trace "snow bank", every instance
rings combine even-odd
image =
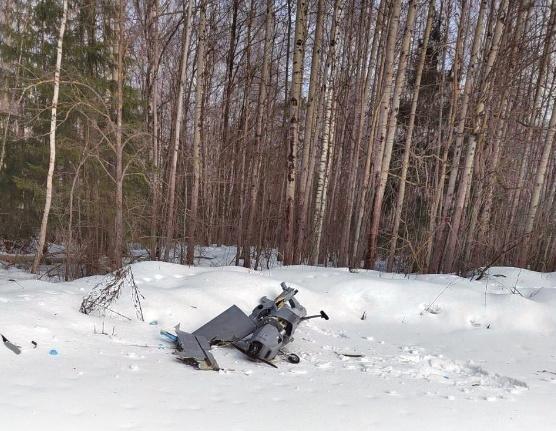
[[[197,428],[239,430],[298,428],[323,430],[354,429],[400,430],[537,429],[550,429],[556,418],[550,407],[556,400],[556,342],[555,337],[556,275],[492,267],[487,278],[476,282],[449,275],[402,276],[369,271],[351,272],[345,269],[290,266],[261,272],[235,267],[190,267],[160,262],[142,262],[131,266],[140,293],[145,322],[137,321],[128,288],[105,315],[78,313],[82,298],[106,278],[97,276],[66,283],[51,283],[14,269],[0,271],[0,332],[23,350],[20,356],[0,346],[0,410],[3,414],[1,430],[96,430]],[[183,330],[193,330],[235,303],[248,314],[263,296],[272,297],[281,292],[280,281],[299,288],[298,299],[312,315],[324,309],[330,316],[329,322],[318,319],[301,324],[289,348],[303,359],[299,365],[278,362],[279,370],[251,362],[234,349],[216,348],[213,352],[223,369],[220,373],[198,372],[175,361],[171,346],[158,333],[180,323]],[[351,350],[364,355],[355,359],[341,354]]]

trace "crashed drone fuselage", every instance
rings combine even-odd
[[[266,297],[261,298],[261,303],[253,309],[249,317],[235,305],[231,307],[192,333],[183,332],[178,325],[176,329],[176,336],[162,332],[176,343],[176,354],[180,360],[201,369],[219,370],[219,366],[210,351],[212,345],[223,344],[231,344],[239,350],[246,354],[250,359],[264,362],[276,366],[269,362],[278,355],[283,347],[293,341],[293,335],[301,321],[316,317],[329,318],[323,311],[318,315],[307,317],[307,310],[294,298],[298,290],[288,287],[282,282],[282,293],[273,300]]]
[[[256,328],[252,335],[247,342],[248,346],[247,351],[250,356],[254,356],[261,359],[270,360],[276,357],[282,347],[293,341],[293,335],[298,325],[307,315],[306,309],[300,304],[294,296],[298,291],[287,287],[282,282],[283,293],[274,300],[271,300],[266,297],[261,298],[261,304],[257,306],[249,317],[255,323]]]

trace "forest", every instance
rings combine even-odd
[[[258,269],[273,252],[284,263],[384,269],[390,272],[449,273],[467,274],[492,265],[556,271],[556,160],[553,148],[556,131],[556,0],[0,0],[0,259],[5,262],[26,262],[37,273],[42,262],[60,260],[66,280],[113,270],[139,257],[192,265],[197,249],[214,244],[237,246],[235,264]]]

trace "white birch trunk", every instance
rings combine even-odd
[[[337,43],[337,36],[341,7],[340,0],[335,0],[333,12],[332,24],[327,65],[327,81],[325,93],[324,132],[323,133],[321,153],[317,176],[317,190],[315,200],[315,210],[313,218],[312,250],[311,259],[314,265],[318,265],[319,258],[324,216],[326,208],[327,194],[327,180],[329,176],[332,159],[334,140],[334,83],[336,63]]]
[[[290,99],[290,121],[287,150],[287,180],[284,235],[284,264],[288,265],[293,262],[294,227],[295,199],[296,181],[297,175],[296,170],[298,146],[299,134],[299,122],[301,98],[301,90],[303,73],[304,50],[306,35],[308,0],[298,0],[297,7],[294,40],[294,49],[292,71],[291,98]]]
[[[297,224],[299,229],[297,237],[294,261],[299,264],[303,255],[303,251],[305,243],[308,203],[308,178],[311,173],[310,168],[312,164],[309,159],[311,154],[311,145],[313,134],[315,111],[315,94],[317,86],[317,79],[320,66],[322,51],[321,47],[322,41],[324,17],[325,13],[324,6],[324,0],[318,0],[317,17],[312,55],[311,68],[308,93],[305,123],[304,142],[300,183],[298,187],[299,189],[299,207]]]
[[[176,178],[181,129],[183,122],[183,104],[184,92],[191,31],[191,18],[192,0],[188,0],[188,4],[184,24],[182,43],[182,55],[180,63],[180,75],[177,102],[176,117],[175,115],[172,158],[169,179],[169,187],[166,240],[164,252],[164,260],[168,261],[173,242],[175,217],[174,212]]]
[[[61,65],[62,59],[63,39],[66,26],[68,10],[68,0],[63,0],[63,14],[59,34],[57,45],[57,55],[54,79],[54,89],[52,103],[49,140],[50,144],[50,148],[49,167],[47,176],[46,197],[45,204],[37,248],[32,268],[32,273],[37,274],[39,265],[42,258],[46,239],[46,234],[50,209],[51,208],[53,184],[53,177],[56,158],[56,131],[57,109],[59,94]]]

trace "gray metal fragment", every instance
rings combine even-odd
[[[234,341],[242,339],[253,332],[256,327],[252,320],[237,306],[233,305],[225,311],[192,333],[193,335],[205,337],[212,345],[217,342]]]

